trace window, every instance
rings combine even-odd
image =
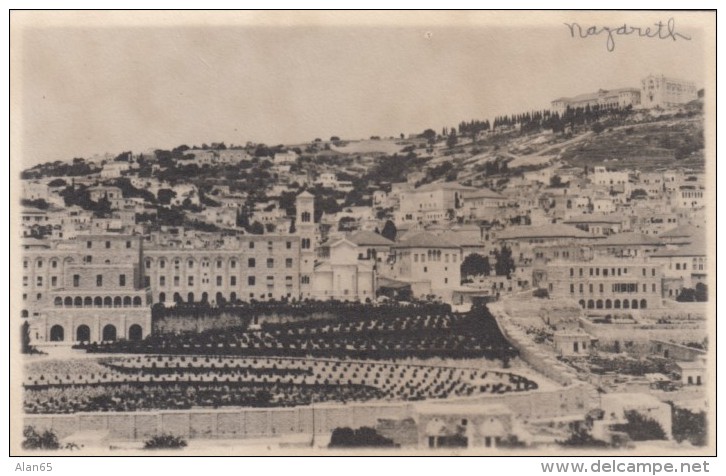
[[[423,270],[424,273],[428,272],[427,271],[427,267],[424,267]]]
[[[653,268],[651,269],[652,273],[651,273],[653,277],[656,275],[656,271],[655,268]]]
[[[43,266],[43,262],[42,260],[38,260],[37,263],[37,268],[42,268]]]
[[[418,262],[418,254],[414,254],[414,262]]]
[[[589,284],[589,293],[593,293],[593,284]]]
[[[163,260],[162,259],[159,263],[159,267],[162,269],[166,268],[165,267],[165,261]]]
[[[222,286],[222,282],[223,278],[222,276],[217,276],[216,279],[216,285],[218,286]]]
[[[192,260],[188,260],[188,269],[193,269],[194,265],[194,261]]]
[[[146,259],[145,264],[146,269],[150,269],[151,267],[151,261]]]
[[[293,259],[291,258],[286,258],[285,265],[286,263],[286,268],[292,268],[293,264]]]
[[[600,283],[599,286],[599,292],[602,293],[604,292],[604,284]]]
[[[654,282],[652,285],[652,292],[654,292],[655,294],[656,290],[656,285]]]
[[[256,244],[252,241],[250,241],[249,244],[249,249],[254,249],[255,245]]]
[[[173,284],[176,288],[177,287],[180,285],[180,277],[178,276],[174,276],[173,280]]]
[[[248,261],[248,266],[249,268],[253,268],[257,265],[256,264],[255,258],[249,258]]]
[[[126,247],[127,249],[131,248],[131,241],[126,241]]]
[[[189,276],[188,279],[188,284],[189,286],[193,286],[194,284],[194,278],[193,276]]]
[[[286,244],[286,249],[292,249],[292,243],[291,241],[287,241]]]
[[[217,269],[221,269],[222,267],[222,260],[217,260]]]
[[[301,283],[304,284],[310,284],[310,277],[308,276],[302,276],[301,279]]]
[[[255,284],[255,276],[249,276],[248,279],[248,285],[250,286],[254,286]]]
[[[274,259],[272,258],[268,258],[266,261],[267,268],[273,268],[274,266]]]
[[[106,249],[110,249],[111,247],[111,243],[110,241],[106,241],[105,243],[105,247]]]
[[[27,276],[23,276],[23,286],[28,286],[29,277]]]
[[[680,263],[676,263],[676,270],[680,270]]]
[[[232,286],[236,286],[236,276],[230,276],[230,285]]]
[[[92,255],[88,255],[84,257],[84,262],[88,264],[92,263],[92,259],[93,259]]]
[[[126,286],[126,276],[125,274],[121,274],[120,276],[119,274],[119,286]]]
[[[101,275],[96,275],[96,286],[99,287],[103,286],[103,276]]]
[[[92,241],[87,241],[86,243],[87,249],[91,249],[92,247]]]
[[[573,293],[574,295],[575,290],[575,286],[574,284],[570,284],[570,293]]]
[[[73,275],[73,286],[75,287],[79,287],[80,285],[80,275],[76,274],[77,275]]]
[[[574,275],[574,268],[570,268],[570,277],[573,277]]]
[[[51,277],[51,286],[57,286],[57,278],[58,277],[55,276]]]
[[[311,242],[309,238],[303,238],[301,241],[301,245],[302,249],[310,249],[311,245]]]
[[[230,268],[232,269],[236,269],[236,260],[232,260],[230,263]]]

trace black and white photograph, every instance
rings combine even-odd
[[[11,374],[10,454],[15,456],[296,455],[602,455],[715,456],[716,12],[706,11],[28,11],[10,11],[10,346]]]

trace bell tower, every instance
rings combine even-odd
[[[304,191],[296,197],[296,232],[300,239],[300,296],[302,299],[312,297],[312,284],[315,261],[315,254],[316,226],[314,220],[314,195],[307,191]]]

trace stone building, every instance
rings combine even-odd
[[[651,108],[658,107],[665,108],[678,106],[697,99],[697,91],[695,83],[678,79],[665,77],[664,75],[650,75],[641,80],[641,105],[646,108]]]
[[[145,286],[142,267],[143,251],[141,236],[107,235],[79,235],[75,242],[40,242],[25,248],[23,257],[22,296],[23,304],[20,316],[29,323],[31,341],[38,343],[70,343],[76,341],[110,341],[118,339],[141,339],[151,332],[150,293]]]

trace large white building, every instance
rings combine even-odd
[[[665,108],[673,107],[681,105],[697,99],[697,91],[695,83],[678,79],[665,77],[664,75],[650,75],[641,80],[641,103],[643,107],[648,108],[660,107]]]

